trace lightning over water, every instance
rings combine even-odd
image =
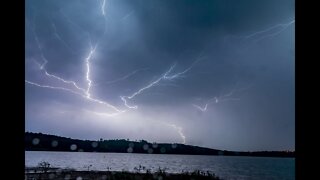
[[[293,147],[294,121],[294,53],[295,49],[294,40],[295,17],[290,8],[295,7],[290,3],[267,1],[262,3],[254,2],[233,2],[227,3],[216,0],[209,0],[189,2],[164,0],[143,1],[137,0],[53,1],[30,0],[26,2],[25,27],[25,65],[26,131],[58,133],[75,138],[102,139],[120,138],[143,139],[150,141],[180,143],[221,149],[244,150]]]

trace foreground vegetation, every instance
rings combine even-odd
[[[137,172],[120,171],[122,172],[114,171],[77,171],[69,169],[63,169],[49,168],[45,170],[37,168],[32,169],[28,169],[28,172],[25,172],[25,179],[28,180],[56,179],[57,180],[183,180],[187,179],[198,180],[220,180],[214,173],[199,171],[189,172],[183,172],[179,174],[174,174],[165,172],[165,170],[159,168],[159,170],[155,172],[151,172],[149,169],[144,172],[135,171]]]

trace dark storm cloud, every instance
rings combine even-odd
[[[181,126],[188,143],[233,150],[278,149],[294,149],[294,24],[286,28],[279,34],[257,41],[245,37],[253,33],[267,29],[278,24],[287,23],[294,20],[294,1],[290,0],[283,1],[271,0],[267,1],[245,0],[209,0],[205,1],[187,0],[106,0],[105,12],[107,16],[102,15],[102,1],[28,0],[26,6],[26,79],[38,83],[65,87],[65,84],[51,78],[46,77],[35,62],[43,63],[43,56],[49,62],[45,65],[48,72],[68,80],[74,80],[83,88],[87,88],[85,59],[90,51],[90,45],[99,44],[91,62],[92,95],[123,109],[125,107],[119,96],[129,96],[159,78],[176,62],[172,74],[181,72],[190,67],[197,58],[202,57],[191,69],[180,78],[172,80],[162,80],[155,86],[148,89],[127,103],[134,105],[139,105],[139,109],[122,117],[131,122],[142,122],[146,124],[141,134],[135,133],[134,129],[143,128],[137,125],[130,131],[124,126],[117,125],[110,116],[103,126],[113,132],[104,133],[100,125],[94,125],[96,117],[89,114],[84,110],[102,110],[96,104],[88,102],[82,97],[59,90],[51,90],[26,84],[26,130],[42,131],[86,138],[113,137],[120,136],[132,138],[141,138],[152,137],[154,141],[161,140],[165,141],[178,140],[177,129],[160,124],[157,128],[174,132],[168,136],[161,134],[152,134],[152,122],[156,124],[163,121]],[[221,97],[231,92],[235,100],[210,104],[206,112],[199,111],[192,104],[204,106],[208,98]],[[63,123],[65,119],[72,119],[75,123],[84,124],[72,127]],[[84,123],[90,123],[90,129],[95,127],[101,129],[92,135]],[[43,112],[53,118],[44,118]],[[64,104],[59,106],[54,103]],[[58,113],[66,111],[70,113]],[[69,83],[68,88],[72,88]]]

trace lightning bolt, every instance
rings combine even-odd
[[[136,92],[135,92],[130,96],[120,96],[121,99],[124,103],[127,108],[133,109],[137,109],[139,107],[135,106],[129,106],[127,103],[126,99],[131,99],[140,94],[144,91],[154,86],[160,82],[167,74],[171,72],[175,65],[174,65],[170,67],[168,71],[164,73],[164,75],[160,77],[146,86],[140,89]]]
[[[151,119],[151,121],[167,126],[174,129],[180,137],[182,139],[182,143],[185,144],[186,142],[186,137],[183,132],[183,128],[172,123],[161,121],[153,119]],[[86,110],[86,111],[94,114],[100,116],[113,116],[117,115],[117,113],[113,114],[104,113],[92,111]]]
[[[125,106],[128,108],[132,109],[136,109],[139,107],[135,106],[129,106],[127,103],[127,99],[132,99],[136,96],[140,94],[146,90],[156,85],[158,85],[161,80],[171,80],[179,78],[181,78],[183,74],[185,74],[193,68],[195,64],[199,62],[202,58],[199,56],[190,66],[183,71],[172,75],[170,77],[169,75],[175,67],[176,65],[176,63],[175,63],[160,77],[146,86],[133,93],[131,96],[120,96],[121,100],[123,101]]]
[[[43,69],[45,73],[46,76],[51,77],[60,81],[66,84],[72,84],[75,88],[84,92],[85,92],[85,89],[79,87],[76,83],[77,82],[66,80],[64,79],[52,74],[50,74],[44,69]]]
[[[66,84],[71,84],[77,89],[82,91],[82,94],[76,92],[70,89],[66,88],[49,86],[47,85],[42,85],[28,81],[26,81],[27,83],[38,86],[39,87],[55,89],[58,89],[68,91],[78,95],[80,95],[90,101],[101,104],[113,109],[114,110],[118,113],[122,113],[125,111],[122,111],[106,102],[102,101],[98,99],[92,98],[90,92],[91,83],[92,81],[91,80],[88,72],[90,72],[90,67],[89,60],[90,60],[95,49],[92,49],[92,46],[91,49],[91,50],[88,56],[85,60],[86,60],[87,70],[86,78],[88,81],[88,86],[87,90],[84,89],[79,87],[74,81],[69,81],[59,77],[51,74],[47,72],[44,65],[48,62],[43,56],[45,63],[41,65],[39,64],[42,69],[48,77],[51,77],[60,81]]]
[[[229,101],[238,101],[241,99],[239,98],[233,98],[231,97],[234,93],[246,90],[250,88],[251,86],[250,84],[249,86],[242,88],[236,88],[232,89],[229,93],[222,95],[218,97],[214,97],[207,100],[204,106],[205,107],[198,106],[200,105],[192,104],[195,108],[196,108],[203,112],[207,111],[208,106],[213,103],[219,103]],[[237,85],[239,83],[236,83],[236,87]]]
[[[198,106],[200,105],[192,104],[195,108],[196,108],[203,112],[207,111],[208,106],[212,103],[212,100],[216,100],[213,102],[218,103],[218,98],[216,97],[212,97],[214,98],[211,98],[207,100],[205,105],[203,106],[205,107]]]
[[[147,89],[148,89],[154,86],[159,83],[162,79],[165,79],[166,75],[170,73],[173,69],[175,65],[174,65],[170,67],[168,71],[164,73],[165,74],[156,80],[152,82],[146,86],[140,89],[136,92],[132,94],[133,95],[126,97],[130,99],[131,99],[140,94]]]
[[[92,56],[95,51],[95,48],[92,48],[92,46],[89,54],[85,60],[87,68],[86,79],[88,81],[88,85],[86,90],[82,88],[81,88],[73,81],[69,81],[59,77],[51,74],[46,71],[44,64],[45,64],[48,62],[45,58],[45,63],[41,65],[41,64],[38,63],[39,67],[44,71],[46,76],[51,77],[60,81],[66,84],[71,84],[77,89],[82,91],[82,93],[79,93],[68,88],[51,86],[47,85],[43,85],[26,80],[25,81],[25,82],[39,87],[46,88],[62,90],[70,92],[74,94],[80,95],[82,97],[90,101],[104,105],[116,111],[116,113],[109,114],[109,116],[113,116],[124,112],[126,111],[121,110],[110,104],[101,100],[97,99],[91,97],[90,90],[91,84],[92,82],[90,78],[90,62],[89,62]]]
[[[34,59],[33,60],[39,67],[40,70],[43,70],[48,62],[47,60],[43,55],[42,53],[41,56],[41,57],[44,62],[41,64],[37,61]]]
[[[58,80],[59,81],[60,81],[67,84],[71,84],[77,89],[84,92],[85,91],[84,89],[79,87],[76,83],[77,82],[66,80],[64,79],[55,75],[48,73],[48,72],[45,67],[46,67],[46,66],[48,62],[48,60],[47,60],[42,52],[42,49],[40,48],[39,49],[41,53],[41,57],[43,61],[43,63],[41,64],[36,61],[33,61],[39,65],[40,70],[44,71],[45,75],[49,77],[51,77]],[[35,39],[37,39],[37,41],[36,41],[38,45],[39,48],[40,46],[40,42],[39,41],[36,34],[33,35],[35,35]]]
[[[62,10],[61,8],[59,11],[59,15],[60,13],[63,17],[63,21],[64,20],[74,28],[75,28],[79,30],[84,34],[86,35],[89,40],[90,36],[88,32],[86,31],[80,26],[76,23],[71,20]],[[78,30],[77,32],[79,32]]]
[[[96,115],[101,116],[113,117],[118,115],[123,112],[125,111],[123,111],[119,113],[120,112],[112,113],[105,113],[93,111],[85,110],[86,111],[92,113]]]
[[[62,43],[70,52],[74,53],[74,52],[68,44],[63,40],[59,34],[58,35],[57,29],[54,23],[52,23],[52,27],[54,31],[53,33],[56,38],[61,42],[62,42]]]
[[[106,102],[96,98],[94,98],[90,91],[94,83],[91,77],[91,63],[98,46],[100,38],[94,47],[91,42],[90,34],[82,29],[79,25],[76,24],[72,21],[61,11],[60,12],[65,18],[70,23],[80,29],[88,35],[89,40],[90,44],[89,53],[84,57],[84,62],[86,69],[85,77],[86,83],[86,88],[79,87],[75,81],[67,80],[63,78],[53,74],[49,73],[46,68],[48,61],[45,57],[43,53],[43,48],[36,33],[34,27],[32,30],[37,46],[41,53],[42,64],[37,61],[34,61],[39,65],[39,69],[44,72],[45,76],[57,80],[65,85],[73,85],[71,86],[79,91],[78,92],[70,88],[46,85],[41,84],[25,80],[25,83],[38,87],[51,89],[65,91],[82,97],[89,101],[103,105],[114,110],[114,113],[109,113],[90,111],[98,115],[111,116],[115,116],[121,113],[127,112],[125,110],[121,110],[114,106]],[[183,77],[186,73],[190,71],[199,60],[198,58],[196,61],[192,63],[190,67],[186,68],[184,71],[172,74],[172,72],[176,64],[172,65],[164,74],[144,87],[143,87],[129,96],[120,96],[126,107],[130,109],[137,109],[139,106],[131,106],[127,103],[127,99],[132,99],[142,93],[146,90],[154,86],[158,85],[160,81],[165,80],[172,80]],[[171,123],[164,123],[167,125],[175,129],[181,138],[183,143],[187,142],[182,127],[180,127]],[[53,28],[55,37],[65,44],[64,45],[68,47],[68,44],[61,38],[57,32],[56,25],[52,23]],[[124,80],[135,74],[141,70],[137,70],[121,78],[120,78],[108,83],[114,83],[119,81]],[[101,8],[102,16],[106,17],[105,7],[106,5],[106,0],[102,0]],[[122,18],[123,20],[129,17],[133,12],[133,11]],[[105,28],[103,35],[106,33],[106,25]]]
[[[138,73],[139,72],[149,69],[150,68],[141,68],[143,69],[138,69],[124,76],[114,80],[102,83],[99,83],[102,84],[111,84],[119,82],[125,80]],[[94,86],[98,86],[99,84],[95,83],[97,84],[92,85]]]
[[[259,41],[268,37],[273,37],[281,33],[282,32],[295,22],[295,20],[293,20],[287,23],[279,24],[278,24],[261,31],[256,32],[249,35],[245,36],[246,39],[257,38],[255,37],[261,37],[255,40],[255,42]],[[272,33],[272,31],[275,31],[275,32]],[[276,31],[276,29],[280,29],[278,30]]]
[[[102,0],[101,10],[102,12],[102,14],[105,18],[106,16],[105,11],[106,1],[107,0]]]
[[[92,86],[92,81],[90,77],[90,62],[95,52],[98,45],[98,41],[94,47],[93,48],[91,41],[90,42],[90,50],[87,57],[85,58],[86,70],[87,68],[86,74],[87,88],[85,92],[86,96],[87,99],[94,102],[104,105],[116,111],[115,115],[125,112],[124,110],[120,110],[114,106],[104,101],[97,99],[91,97],[90,90]],[[115,114],[110,114],[113,115]]]
[[[136,106],[132,106],[128,105],[126,98],[130,98],[126,96],[120,96],[121,100],[123,101],[125,106],[130,109],[136,109],[139,107],[135,105]]]
[[[90,78],[90,61],[92,57],[96,50],[97,46],[97,43],[95,47],[92,46],[91,41],[90,42],[90,50],[88,55],[85,59],[86,66],[87,70],[86,73],[86,81],[88,82],[86,92],[88,98],[90,98],[91,95],[90,92],[92,81]]]
[[[26,83],[36,86],[44,88],[54,89],[61,90],[73,93],[74,94],[82,96],[82,94],[74,91],[70,89],[62,87],[58,87],[46,85],[42,85],[37,83],[26,80],[25,81]]]
[[[165,124],[174,128],[178,133],[182,140],[182,144],[185,144],[186,142],[186,136],[184,135],[182,127],[180,127],[174,124],[170,123],[165,123]]]
[[[95,46],[92,46],[91,40],[89,35],[90,45],[90,50],[88,54],[85,59],[86,70],[86,76],[85,76],[87,83],[87,88],[85,89],[78,86],[76,82],[72,81],[66,80],[60,77],[49,73],[45,68],[48,61],[43,54],[41,45],[37,35],[34,30],[34,28],[32,28],[35,39],[38,47],[41,53],[41,57],[44,62],[41,64],[36,61],[35,61],[39,66],[40,70],[44,71],[44,74],[49,77],[57,80],[65,84],[71,84],[77,89],[81,91],[82,93],[77,92],[69,88],[63,87],[59,87],[46,85],[42,85],[37,83],[26,80],[24,81],[27,83],[38,87],[47,88],[66,91],[80,96],[92,102],[94,102],[108,107],[116,111],[116,113],[111,113],[113,114],[104,113],[110,116],[112,116],[117,115],[126,111],[120,110],[114,106],[104,101],[94,98],[92,98],[90,91],[92,83],[92,81],[90,77],[90,62],[95,52],[98,45],[98,41]],[[55,31],[55,33],[59,38],[59,36],[56,32],[56,28],[54,24],[52,24]]]
[[[184,74],[185,74],[193,68],[195,64],[196,64],[201,60],[203,59],[202,54],[202,52],[195,61],[187,68],[183,71],[170,76],[167,75],[169,74],[165,74],[163,78],[164,79],[168,80],[172,80],[180,77]],[[174,66],[171,68],[174,68],[175,64]]]
[[[183,71],[170,76],[166,75],[162,78],[164,79],[169,80],[172,80],[180,77],[184,74],[188,72],[193,66],[195,64],[194,62],[191,66]]]
[[[193,104],[194,107],[199,109],[200,111],[205,112],[207,110],[208,104],[209,103],[205,104],[205,105],[206,106],[202,107],[198,105]]]
[[[122,16],[121,20],[125,20],[129,17],[135,12],[133,10],[127,14],[123,17]]]
[[[35,25],[33,25],[32,27],[31,22],[27,21],[32,32],[33,36],[38,48],[42,54],[42,47],[37,35],[35,29]]]

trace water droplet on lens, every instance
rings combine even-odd
[[[66,177],[63,179],[67,180],[70,180],[71,176],[72,175],[68,174],[64,176]]]
[[[55,174],[51,173],[49,175],[49,179],[54,179],[55,178]]]
[[[157,148],[158,146],[158,144],[154,143],[152,145],[153,148]]]
[[[70,146],[71,151],[72,150],[73,151],[77,149],[77,145],[73,144]]]
[[[95,148],[99,145],[98,144],[97,142],[92,142],[92,144],[91,144],[93,148]]]
[[[129,147],[127,150],[128,153],[132,153],[133,152],[133,148]]]
[[[161,153],[165,153],[166,151],[165,147],[161,147],[160,151]]]
[[[175,149],[177,146],[177,144],[172,144],[172,148]]]
[[[34,138],[32,141],[33,146],[34,145],[38,145],[40,141],[38,138]]]
[[[132,143],[129,143],[129,147],[133,148],[134,147],[134,143],[130,142]]]
[[[55,140],[51,142],[51,146],[53,147],[57,147],[58,145],[58,141],[55,141]]]
[[[144,150],[148,150],[149,148],[148,144],[144,144],[143,147]]]
[[[107,176],[106,175],[102,175],[101,179],[104,180],[108,179],[107,178]]]

